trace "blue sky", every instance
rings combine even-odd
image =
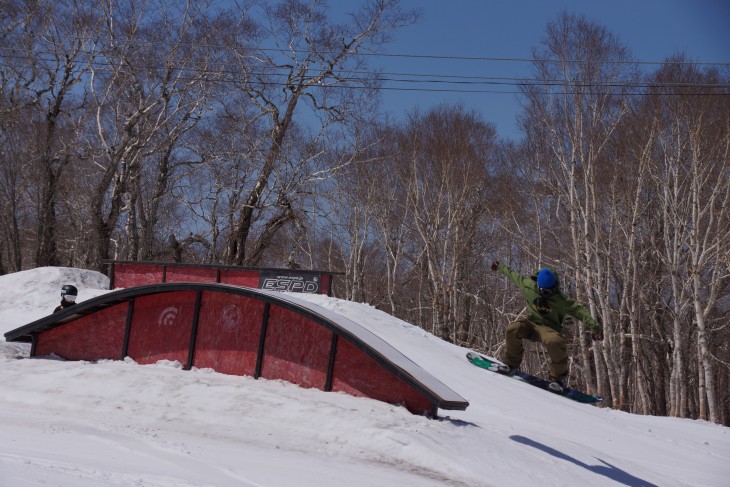
[[[661,61],[678,52],[684,52],[691,61],[728,63],[726,67],[730,70],[730,0],[402,0],[404,8],[422,8],[421,22],[397,32],[395,41],[386,47],[388,53],[432,56],[498,58],[528,58],[544,36],[546,22],[555,18],[564,9],[587,17],[605,26],[628,48],[634,58],[644,62]],[[413,107],[424,110],[443,102],[459,102],[480,112],[486,121],[494,123],[501,138],[519,138],[515,119],[520,110],[518,96],[510,93],[459,93],[385,90],[383,94],[384,109],[398,120]],[[370,63],[388,72],[470,76],[525,77],[531,72],[526,62],[407,58],[397,57],[385,58],[375,57]],[[450,87],[407,83],[391,83],[385,86],[418,87],[444,89]],[[339,9],[359,2],[340,3],[332,0],[330,4]],[[514,86],[493,86],[494,91],[515,91]],[[657,66],[648,66],[652,71]]]

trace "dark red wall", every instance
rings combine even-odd
[[[132,264],[116,263],[113,268],[114,278],[114,288],[130,288],[143,285],[154,284],[163,282],[164,266],[160,265],[150,265]]]
[[[48,355],[53,353],[70,360],[80,360],[121,359],[129,302],[124,302],[113,306],[105,308],[96,313],[83,316],[66,324],[51,329],[37,336],[34,354],[39,355]]]
[[[216,282],[217,276],[217,270],[212,268],[183,267],[166,266],[165,282]]]
[[[332,337],[332,332],[323,326],[302,315],[275,305],[271,305],[267,329],[261,376],[268,379],[280,379],[295,383],[308,388],[324,389],[325,387]]]
[[[252,270],[221,269],[220,279],[221,277],[221,283],[226,284],[244,286],[253,288],[257,288],[259,283],[259,275],[258,271]]]
[[[265,302],[252,298],[224,293],[204,292],[202,296],[198,330],[193,365],[199,368],[211,368],[225,374],[254,376],[258,352]]]
[[[195,309],[194,306],[197,293],[193,291],[179,291],[181,292],[162,293],[143,296],[135,299],[134,306],[134,313],[129,337],[128,356],[141,364],[151,364],[163,359],[176,360],[183,364],[187,363]]]
[[[420,414],[427,414],[432,408],[431,403],[418,392],[370,357],[362,350],[344,340],[340,340],[337,349],[334,368],[332,390],[336,392],[341,391],[355,396],[372,398],[391,403],[405,404],[410,411]]]

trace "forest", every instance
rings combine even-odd
[[[520,314],[525,304],[515,287],[489,267],[497,260],[526,275],[546,266],[558,270],[563,291],[584,305],[604,327],[605,340],[593,343],[586,327],[569,322],[570,384],[605,396],[607,406],[633,413],[693,418],[730,426],[730,72],[727,67],[696,63],[675,52],[651,70],[632,57],[629,48],[599,22],[566,11],[546,24],[544,41],[533,48],[532,78],[521,82],[520,140],[504,140],[474,107],[447,104],[412,111],[395,121],[378,106],[383,78],[370,62],[402,29],[419,21],[419,12],[403,9],[397,0],[362,0],[349,15],[334,19],[323,1],[0,0],[0,275],[43,266],[66,266],[105,271],[106,260],[158,261],[328,270],[342,273],[335,284],[336,297],[370,304],[456,344],[500,356],[506,325]],[[524,369],[545,375],[547,359],[541,346],[528,344]]]

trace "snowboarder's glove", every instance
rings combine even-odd
[[[499,262],[500,261],[494,261],[491,266],[492,271],[496,271],[498,270]]]
[[[604,335],[602,330],[597,331],[593,332],[591,336],[593,341],[603,341],[604,337]]]

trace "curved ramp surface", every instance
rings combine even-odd
[[[141,364],[155,363],[159,360],[177,360],[186,367],[210,368],[222,373],[284,380],[309,388],[342,392],[406,406],[410,412],[436,417],[439,408],[449,410],[465,410],[468,402],[376,335],[347,318],[309,302],[281,293],[231,285],[199,283],[172,283],[143,286],[116,291],[94,298],[6,333],[6,341],[32,342],[31,356],[44,356],[52,353],[69,360],[132,359]]]

